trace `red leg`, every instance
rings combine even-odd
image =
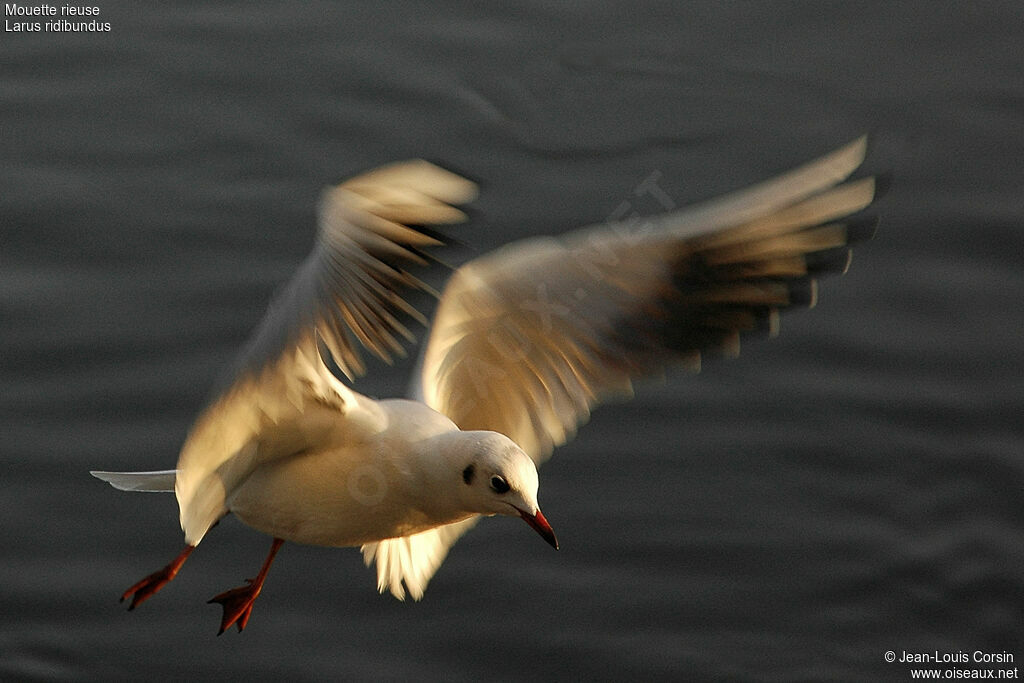
[[[129,607],[131,611],[157,592],[174,578],[195,547],[187,544],[181,553],[165,567],[147,576],[132,586],[122,594],[120,601],[123,602],[128,596],[133,596]]]
[[[259,573],[255,579],[246,579],[246,585],[229,590],[215,596],[207,603],[220,603],[223,608],[223,614],[218,636],[232,625],[236,625],[239,632],[243,631],[251,615],[254,602],[260,593],[267,574],[277,552],[284,541],[275,537],[269,553]]]

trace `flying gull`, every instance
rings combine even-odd
[[[851,242],[871,235],[875,223],[858,214],[875,198],[875,178],[849,179],[864,159],[867,143],[863,137],[827,155],[765,182],[692,207],[644,220],[603,223],[555,237],[521,240],[472,260],[454,271],[442,293],[406,399],[373,400],[348,386],[365,371],[365,352],[389,363],[415,341],[407,322],[429,323],[408,298],[432,289],[409,271],[438,266],[428,253],[442,243],[433,227],[464,221],[457,207],[477,196],[474,183],[422,160],[394,163],[350,179],[324,193],[314,251],[280,293],[240,359],[235,377],[195,421],[173,471],[91,473],[121,490],[175,492],[186,546],[172,562],[130,587],[122,596],[134,609],[170,582],[208,531],[228,512],[274,540],[258,576],[210,600],[223,606],[220,633],[234,624],[242,632],[282,542],[330,546],[360,546],[367,566],[376,562],[378,590],[419,599],[453,543],[484,515],[518,515],[556,549],[557,538],[538,505],[538,466],[573,435],[597,403],[630,394],[635,380],[678,366],[698,370],[703,354],[735,355],[744,333],[777,333],[779,310],[815,304],[817,275],[846,272]]]

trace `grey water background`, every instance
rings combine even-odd
[[[909,665],[885,663],[884,652],[1007,652],[1024,659],[1024,160],[1024,14],[1019,3],[633,3],[283,2],[98,3],[109,34],[3,34],[0,57],[0,680],[346,680],[909,680]],[[120,494],[88,476],[88,469],[158,469],[172,466],[187,429],[215,380],[311,245],[320,188],[383,162],[421,155],[469,175],[483,184],[469,224],[450,230],[466,256],[518,238],[661,209],[636,187],[649,176],[679,206],[754,182],[836,147],[867,130],[876,134],[868,168],[893,174],[876,239],[856,249],[850,274],[823,283],[819,307],[785,317],[778,339],[750,341],[739,358],[642,386],[634,402],[607,407],[541,470],[541,502],[563,545],[555,553],[517,520],[487,520],[457,544],[419,604],[379,595],[356,550],[284,546],[245,633],[214,637],[220,609],[204,601],[256,572],[270,542],[230,518],[211,533],[171,586],[131,615],[115,599],[129,584],[173,558],[182,544],[173,497]],[[377,397],[401,393],[410,364],[360,380],[356,388]]]

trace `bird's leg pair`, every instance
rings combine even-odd
[[[246,585],[226,591],[215,596],[207,602],[222,604],[223,613],[219,635],[232,625],[236,625],[239,632],[243,631],[250,617],[255,599],[260,593],[268,571],[283,541],[275,537],[268,555],[260,571],[255,579],[247,579]],[[187,544],[180,554],[165,567],[147,576],[124,592],[120,598],[122,602],[132,595],[129,611],[133,609],[155,594],[174,578],[195,547]]]

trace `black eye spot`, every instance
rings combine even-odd
[[[475,472],[475,468],[473,464],[469,464],[462,472],[462,477],[464,481],[467,485],[471,484],[473,480]]]
[[[498,475],[493,475],[490,480],[490,485],[493,490],[499,494],[503,494],[509,491],[510,487],[504,478]]]

